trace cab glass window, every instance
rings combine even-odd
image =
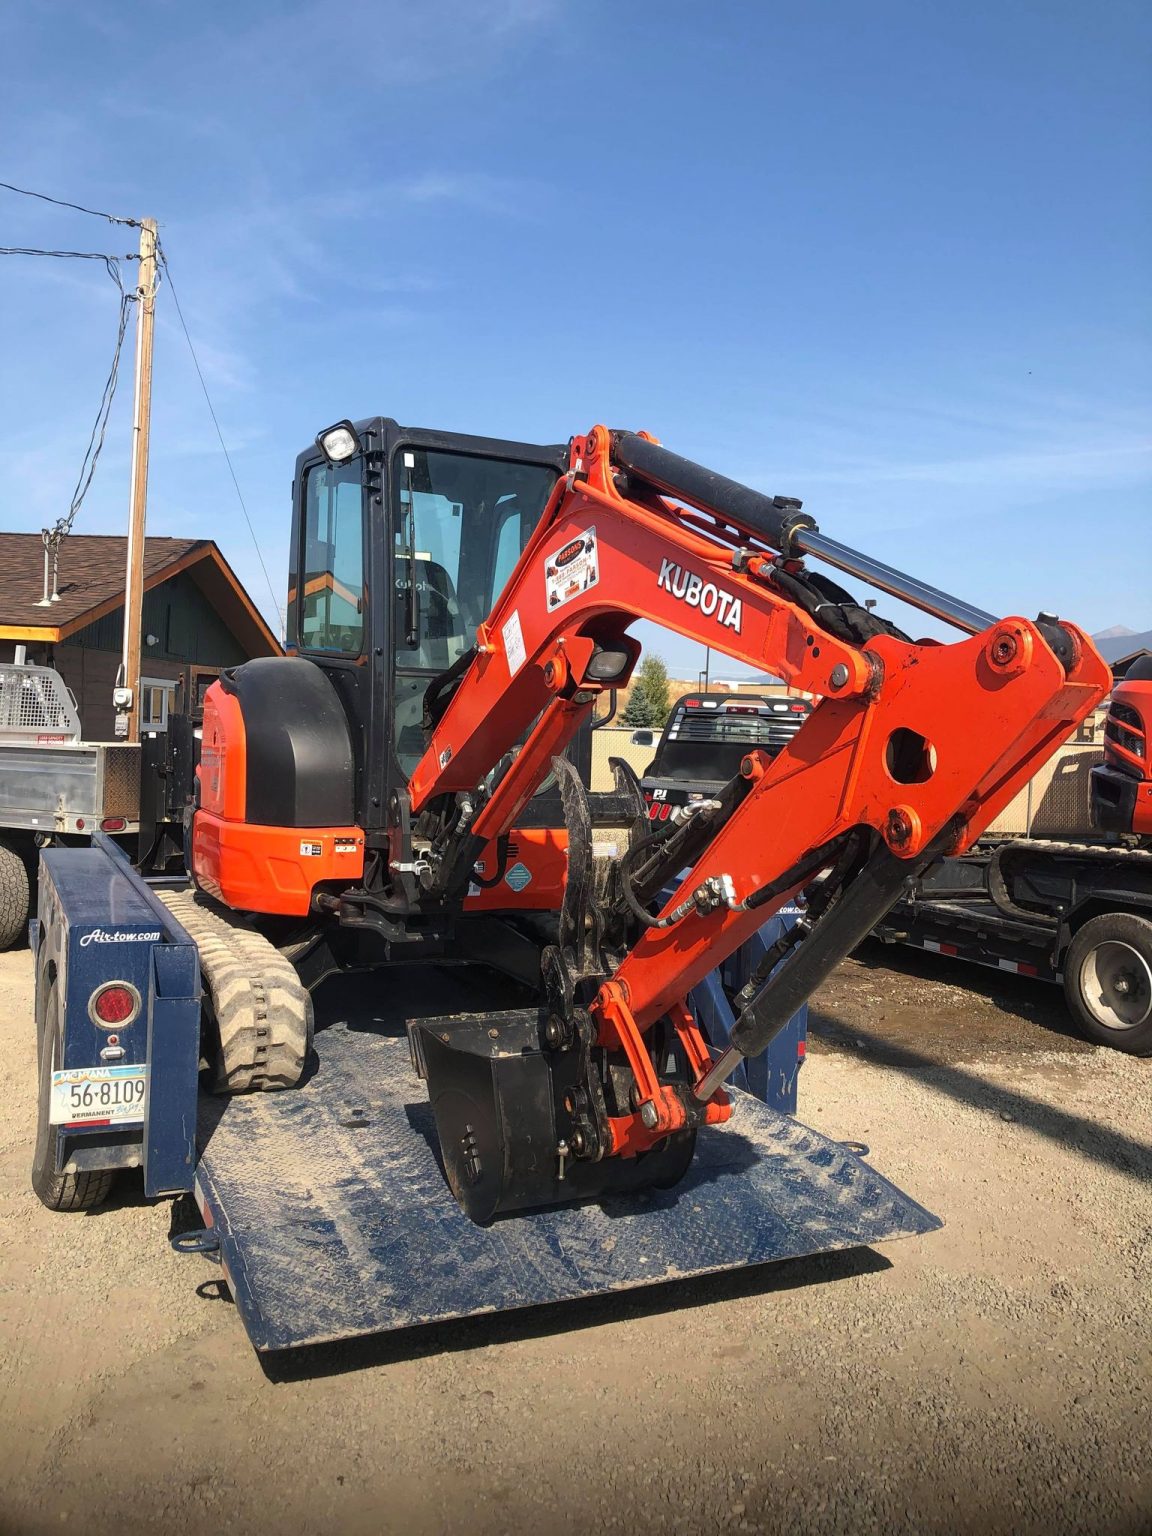
[[[394,651],[396,670],[396,750],[408,772],[425,749],[420,720],[423,694],[431,678],[450,667],[473,646],[478,625],[486,619],[539,519],[557,478],[555,468],[488,457],[411,447],[399,449],[394,458]]]
[[[364,500],[359,462],[340,465],[316,465],[307,472],[304,496],[303,541],[298,608],[299,620],[299,643],[302,649],[359,656],[364,638]]]

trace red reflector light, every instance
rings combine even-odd
[[[667,819],[671,811],[671,806],[667,803],[665,803],[660,806],[660,812],[659,819],[663,821]]]
[[[139,1008],[139,996],[134,988],[124,983],[117,982],[106,985],[95,992],[90,1000],[89,1011],[94,1021],[108,1027],[124,1026],[134,1019]]]
[[[101,829],[107,832],[117,831],[121,831],[125,829],[127,823],[125,817],[114,816],[103,818],[100,823]]]
[[[659,814],[659,806],[653,802],[648,805],[648,817],[653,820],[657,819]]]
[[[803,703],[793,703],[790,707],[792,712],[801,713],[808,713],[808,705]]]
[[[696,708],[700,707],[700,701],[694,698],[684,699],[684,706],[687,708]]]

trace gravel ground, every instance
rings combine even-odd
[[[320,1354],[304,1376],[268,1378],[206,1263],[169,1252],[169,1206],[145,1204],[129,1182],[114,1208],[84,1217],[44,1212],[27,1186],[35,1099],[28,953],[0,955],[0,1045],[12,1066],[13,1100],[0,1128],[0,1205],[5,1235],[0,1288],[0,1531],[39,1534],[76,1521],[91,1536],[161,1530],[409,1533],[860,1531],[1152,1532],[1152,1338],[1148,1278],[1152,1254],[1152,1065],[1089,1047],[1068,1035],[1055,990],[921,957],[869,949],[841,968],[814,1002],[811,1053],[801,1081],[801,1116],[832,1135],[867,1141],[874,1164],[947,1221],[943,1231],[902,1243],[611,1299],[442,1327]]]

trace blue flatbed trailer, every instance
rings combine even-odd
[[[728,1126],[702,1129],[691,1170],[675,1188],[508,1216],[478,1227],[459,1210],[441,1171],[431,1108],[410,1060],[406,1020],[475,1006],[476,981],[451,968],[421,969],[418,987],[397,970],[374,971],[370,1006],[352,996],[350,982],[329,983],[307,1078],[294,1091],[221,1097],[199,1092],[200,994],[197,948],[112,842],[99,838],[93,847],[44,853],[39,916],[32,926],[42,1071],[37,1152],[41,1179],[108,1178],[116,1168],[141,1166],[148,1196],[194,1194],[203,1226],[173,1239],[181,1249],[217,1254],[254,1348],[270,1352],[458,1318],[612,1292],[928,1232],[942,1223],[848,1149],[793,1119],[804,1021],[792,1021],[770,1062],[752,1064]],[[692,998],[718,1049],[733,1021],[720,976],[714,973]],[[92,1000],[109,985],[138,993],[140,1011],[128,1025],[111,1029],[98,1021]],[[729,983],[759,958],[763,941],[732,961]]]

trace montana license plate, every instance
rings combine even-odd
[[[50,1124],[110,1125],[141,1121],[144,1116],[147,1082],[147,1066],[140,1064],[102,1067],[89,1067],[52,1072]]]

